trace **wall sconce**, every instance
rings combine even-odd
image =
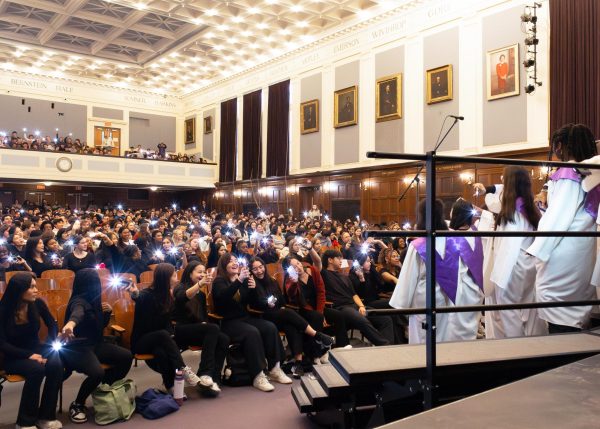
[[[290,195],[295,195],[296,193],[296,187],[295,185],[291,185],[287,187],[286,190]]]
[[[473,175],[470,173],[460,173],[460,175],[459,176],[462,182],[468,185],[472,185],[473,183]]]
[[[372,185],[372,183],[370,179],[367,179],[362,182],[362,187],[364,190],[368,190]]]
[[[259,192],[259,195],[264,196],[266,196],[268,194],[268,190],[270,190],[266,187],[261,187],[263,188],[260,188],[258,192]]]
[[[242,194],[242,191],[240,190],[235,190],[233,194],[235,197],[240,198],[241,198]]]
[[[331,188],[331,184],[328,182],[324,182],[321,187],[322,191],[325,193],[326,193],[330,192]]]

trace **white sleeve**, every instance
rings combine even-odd
[[[571,180],[564,179],[555,182],[553,192],[549,200],[547,209],[540,221],[538,227],[538,231],[567,231],[572,223],[578,210],[579,201],[581,190],[580,184]],[[532,255],[543,261],[547,261],[552,251],[558,244],[562,237],[536,237],[532,245],[527,249],[527,253]]]
[[[411,308],[414,294],[417,287],[421,268],[420,257],[415,248],[411,245],[409,245],[405,259],[400,272],[399,277],[392,296],[389,302],[389,305],[394,308]]]

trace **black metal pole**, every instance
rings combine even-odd
[[[424,393],[424,408],[427,410],[433,408],[436,403],[435,375],[436,369],[436,279],[435,251],[436,253],[435,210],[436,180],[435,150],[427,153],[426,168],[426,217],[425,221],[426,229],[426,330],[426,360],[427,376]]]

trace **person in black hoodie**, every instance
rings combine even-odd
[[[63,374],[63,365],[58,352],[54,351],[50,345],[56,338],[58,327],[45,302],[37,298],[36,282],[32,273],[16,273],[8,283],[6,291],[0,303],[0,351],[4,356],[4,370],[12,374],[19,374],[25,378],[17,420],[17,427],[36,427],[44,429],[58,429],[63,426],[56,418],[56,407]],[[42,344],[39,339],[40,319],[42,319],[48,330],[47,344]],[[40,403],[40,388],[45,379],[44,387]]]
[[[248,304],[251,309],[262,311],[264,318],[274,323],[279,329],[284,331],[294,359],[294,364],[292,368],[292,373],[295,378],[300,378],[303,374],[302,364],[304,335],[314,340],[314,346],[310,348],[310,353],[308,357],[312,361],[315,357],[319,357],[323,354],[316,351],[321,347],[329,349],[334,342],[333,338],[315,330],[306,320],[295,311],[285,307],[285,297],[275,280],[267,274],[265,264],[261,258],[255,257],[249,262],[250,270],[255,281],[255,288],[248,288]]]
[[[173,298],[170,289],[178,283],[177,277],[174,267],[167,263],[159,263],[154,271],[153,282],[149,288],[139,291],[134,285],[129,288],[132,298],[135,302],[135,310],[134,321],[131,338],[131,349],[138,354],[154,354],[154,359],[147,361],[148,366],[162,375],[163,383],[167,391],[172,391],[174,384],[175,371],[181,368],[185,380],[189,385],[196,386],[205,391],[212,390],[218,394],[218,386],[213,388],[214,381],[209,375],[197,376],[190,367],[185,364],[178,345],[173,337],[174,331],[172,323]]]
[[[182,349],[186,349],[190,346],[201,346],[202,350],[200,364],[197,375],[210,375],[214,382],[211,388],[214,394],[218,394],[221,381],[221,373],[224,363],[229,343],[229,337],[220,331],[218,325],[209,323],[207,308],[207,290],[212,282],[212,277],[207,273],[204,265],[197,261],[191,261],[183,271],[180,284],[174,290],[175,308],[173,314],[173,318],[176,323],[175,328],[175,340]]]
[[[149,270],[148,266],[142,259],[141,251],[139,249],[136,245],[128,245],[123,249],[122,258],[122,264],[119,272],[124,273],[130,273],[136,276],[137,281],[140,281],[140,277],[141,273]]]
[[[68,343],[61,351],[61,356],[68,371],[76,371],[87,375],[81,386],[74,402],[70,405],[69,416],[73,423],[83,423],[87,421],[85,401],[101,382],[111,384],[125,377],[129,371],[132,361],[132,354],[124,348],[103,341],[103,329],[107,325],[111,315],[112,309],[109,304],[101,302],[101,283],[98,273],[95,269],[83,268],[76,273],[73,285],[72,293],[65,312],[65,324],[62,330],[61,338]],[[109,369],[103,370],[101,363],[110,365]]]
[[[249,317],[246,308],[248,297],[248,289],[257,286],[247,267],[247,262],[240,264],[237,258],[230,253],[226,253],[218,260],[217,275],[213,283],[212,291],[216,313],[223,317],[221,328],[224,333],[230,337],[232,342],[240,343],[250,373],[253,378],[253,386],[262,391],[269,392],[275,390],[263,372],[266,360],[270,380],[284,384],[291,384],[292,380],[284,374],[280,366],[284,351],[277,327],[272,322],[262,319]]]

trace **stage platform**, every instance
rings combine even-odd
[[[454,427],[467,428],[480,428],[511,429],[515,428],[542,429],[560,428],[579,429],[600,428],[600,354],[482,393],[396,422],[381,426],[382,429],[422,428],[437,429],[445,429]]]
[[[300,412],[314,415],[335,410],[344,415],[344,426],[366,426],[353,420],[348,420],[348,416],[354,419],[356,409],[369,407],[378,409],[379,417],[367,425],[372,426],[378,420],[379,424],[418,413],[422,411],[422,388],[426,373],[425,345],[401,345],[396,346],[335,349],[330,354],[330,364],[316,366],[314,373],[303,376],[300,385],[291,390]],[[437,360],[436,381],[440,403],[444,404],[580,360],[600,353],[600,335],[598,331],[547,336],[441,343],[437,346]],[[383,407],[393,402],[395,410],[403,408],[400,414],[383,416]]]

